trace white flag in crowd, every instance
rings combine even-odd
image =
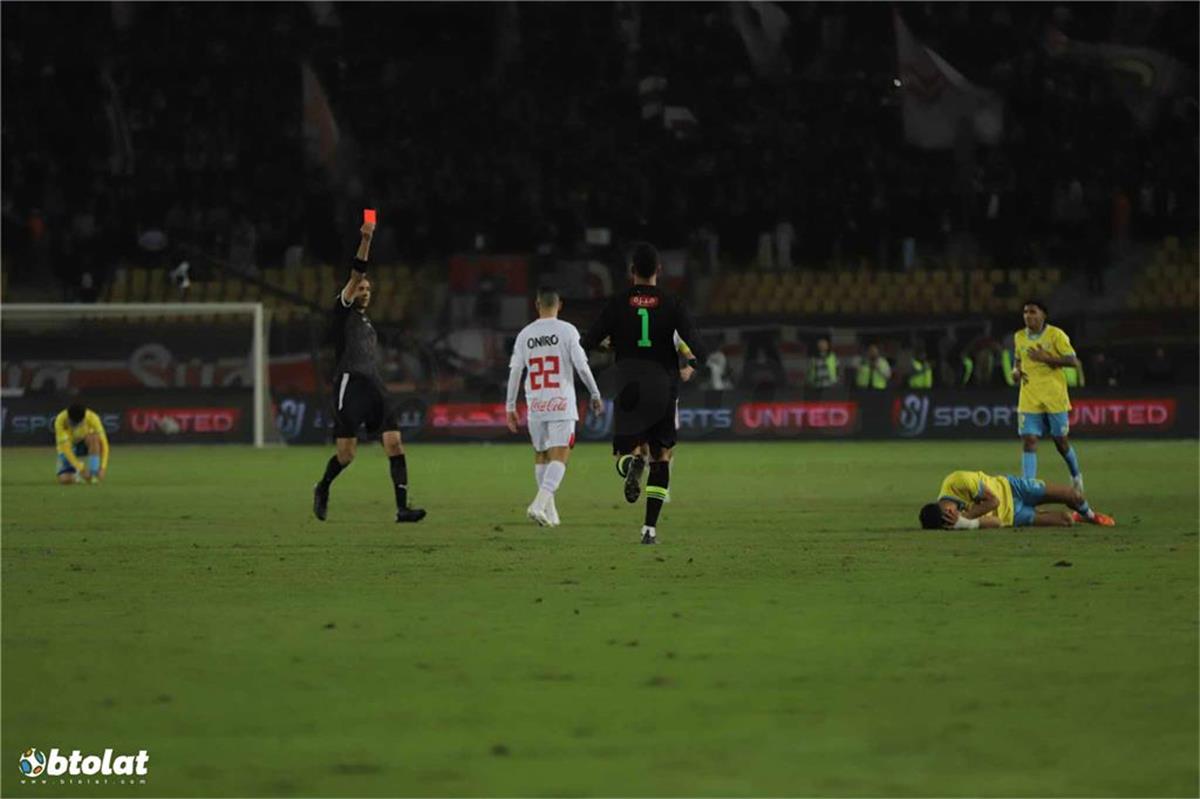
[[[961,125],[979,141],[991,145],[997,144],[1003,136],[1003,101],[994,92],[975,86],[946,61],[915,38],[897,12],[893,11],[898,62],[898,71],[903,97],[902,107],[905,136],[909,143],[925,149],[944,149],[953,147]]]
[[[1139,124],[1148,129],[1154,124],[1163,99],[1186,92],[1196,79],[1192,71],[1175,59],[1157,50],[1106,43],[1089,43],[1073,40],[1051,25],[1046,31],[1045,49],[1051,56],[1083,64],[1109,73],[1119,97]]]
[[[321,164],[332,172],[337,170],[337,151],[341,137],[339,127],[333,114],[323,87],[311,67],[306,62],[302,67],[303,128],[309,158]]]

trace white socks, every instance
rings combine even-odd
[[[554,500],[554,494],[560,485],[565,475],[566,465],[558,461],[552,461],[546,464],[535,464],[535,476],[538,486],[538,493],[529,508],[530,517],[542,524],[557,527],[560,522]]]
[[[552,461],[544,466],[544,471],[540,485],[542,489],[552,494],[557,490],[561,483],[566,471],[566,465],[558,461]]]

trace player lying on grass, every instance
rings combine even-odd
[[[80,403],[74,403],[57,415],[54,422],[57,454],[57,480],[59,484],[66,485],[83,482],[97,483],[105,478],[110,452],[109,444],[102,421],[98,415]],[[81,459],[86,458],[86,465]]]
[[[557,527],[560,521],[555,502],[555,493],[563,480],[570,451],[574,441],[578,412],[575,389],[575,374],[579,375],[589,391],[593,413],[603,413],[604,404],[584,352],[580,346],[580,334],[575,326],[557,318],[563,304],[556,290],[544,287],[537,291],[536,304],[539,318],[522,329],[514,342],[506,400],[507,425],[511,432],[517,432],[519,420],[516,405],[522,374],[527,373],[524,389],[528,412],[528,427],[534,450],[535,476],[538,487],[537,496],[527,509],[527,516],[541,526]]]
[[[937,501],[923,506],[918,516],[923,529],[967,529],[1032,526],[1070,526],[1076,523],[1086,522],[1104,526],[1115,526],[1115,519],[1090,508],[1082,492],[1075,487],[1047,484],[1043,480],[990,475],[977,471],[954,471],[943,480]],[[1072,511],[1036,510],[1038,505],[1058,503],[1068,506]]]

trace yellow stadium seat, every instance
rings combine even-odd
[[[136,302],[144,302],[146,298],[148,280],[146,270],[140,268],[131,270],[131,277],[129,289],[129,301]]]
[[[128,297],[128,291],[129,273],[127,269],[117,269],[110,282],[108,294],[108,301],[116,303],[126,302]]]
[[[146,299],[150,302],[161,302],[163,297],[166,280],[165,269],[151,269],[148,275],[148,282]]]
[[[299,271],[299,288],[302,294],[308,295],[314,293],[318,282],[318,277],[316,268],[311,266],[304,266]]]
[[[232,278],[227,280],[224,289],[223,300],[227,302],[238,302],[242,301],[245,291],[246,284],[239,278]]]

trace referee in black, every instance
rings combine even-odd
[[[337,360],[333,385],[335,453],[327,463],[324,475],[314,488],[313,512],[317,519],[324,521],[327,516],[330,487],[333,481],[354,459],[357,447],[357,431],[361,425],[372,435],[382,433],[381,440],[388,459],[397,508],[395,522],[418,522],[426,516],[426,510],[407,507],[408,484],[407,467],[395,406],[384,385],[380,371],[377,334],[366,313],[371,297],[371,284],[367,277],[367,263],[375,222],[365,222],[361,229],[361,238],[348,281],[334,302],[331,312],[331,336],[334,340]]]

